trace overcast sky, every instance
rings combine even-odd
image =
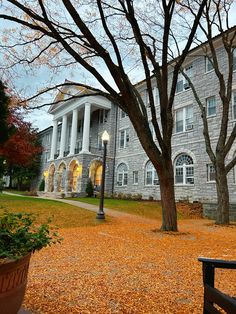
[[[48,83],[55,84],[63,83],[66,79],[90,85],[94,85],[94,80],[90,77],[87,74],[84,70],[80,68],[74,70],[68,70],[64,69],[61,73],[53,76],[49,75],[47,68],[42,68],[37,70],[37,72],[33,74],[27,73],[22,68],[20,77],[12,77],[13,83],[17,89],[25,88],[29,91],[27,92],[32,95],[32,91],[36,91],[40,88],[46,87]],[[46,128],[52,124],[52,116],[47,113],[49,106],[39,110],[34,110],[26,116],[26,120],[31,121],[34,127],[40,130]],[[231,13],[231,25],[236,25],[236,0],[234,0],[233,7]],[[135,75],[136,79],[139,80],[143,79],[141,72],[133,71],[133,73],[128,73],[134,76]],[[107,72],[103,72],[103,77],[107,79],[110,83],[110,78]],[[51,101],[53,96],[49,94],[45,99],[46,103]],[[0,27],[6,27],[8,23],[0,21]]]

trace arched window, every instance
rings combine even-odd
[[[117,171],[117,185],[120,186],[126,186],[128,182],[128,168],[126,164],[124,163],[122,163],[118,166]]]
[[[145,185],[150,186],[154,185],[158,185],[159,183],[159,179],[156,171],[151,161],[149,161],[146,163],[145,170]]]
[[[194,167],[192,158],[189,155],[185,154],[181,154],[176,158],[175,167],[175,183],[178,184],[194,184]]]

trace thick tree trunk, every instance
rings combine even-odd
[[[174,184],[173,170],[172,161],[170,160],[165,160],[163,169],[161,173],[159,174],[160,186],[161,195],[162,211],[162,223],[161,230],[166,231],[178,231],[177,222],[177,215],[175,199]]]
[[[216,165],[216,184],[217,192],[218,204],[217,209],[216,224],[229,224],[229,194],[227,178],[227,174],[225,168],[224,161],[223,159],[220,163],[219,160]]]

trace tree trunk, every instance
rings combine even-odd
[[[164,165],[162,171],[159,175],[160,185],[161,196],[162,210],[162,223],[161,230],[166,231],[178,231],[177,224],[177,215],[175,199],[174,184],[173,170],[172,161],[170,160],[165,160]]]
[[[227,178],[227,173],[225,169],[224,160],[216,162],[216,181],[217,195],[218,203],[217,207],[216,224],[229,224],[229,194]]]

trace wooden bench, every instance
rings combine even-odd
[[[214,287],[215,272],[215,268],[236,269],[236,261],[228,261],[213,259],[203,258],[201,257],[197,259],[202,263],[203,274],[204,294],[204,304],[203,313],[206,314],[212,314],[210,313],[216,314],[223,313],[215,307],[217,305],[227,313],[230,314],[236,314],[236,299],[227,295]]]

